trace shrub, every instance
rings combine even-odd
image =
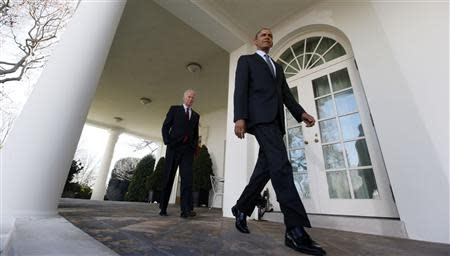
[[[207,148],[204,144],[200,149],[197,157],[194,158],[193,167],[193,191],[197,192],[201,190],[209,191],[211,188],[210,175],[213,175],[212,162]]]
[[[145,202],[148,196],[148,191],[145,186],[147,179],[153,172],[154,167],[155,163],[155,158],[150,154],[141,159],[137,165],[125,196],[125,200],[132,201]]]

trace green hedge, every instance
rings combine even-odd
[[[147,179],[153,172],[154,167],[155,163],[155,158],[150,154],[141,159],[137,165],[125,196],[125,201],[131,201],[146,202],[148,195],[148,191],[146,188],[146,183]]]

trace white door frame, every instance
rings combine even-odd
[[[399,216],[393,198],[388,177],[375,131],[370,115],[369,107],[366,100],[361,81],[353,57],[349,57],[338,62],[332,65],[328,65],[313,72],[307,72],[292,77],[287,80],[290,87],[298,86],[299,102],[311,115],[317,116],[311,82],[314,79],[331,73],[335,71],[347,68],[350,78],[361,121],[363,125],[365,137],[372,164],[374,175],[377,183],[377,187],[380,194],[380,199],[329,199],[328,189],[324,167],[324,162],[320,139],[320,132],[318,122],[313,128],[303,128],[304,140],[310,142],[304,147],[308,165],[308,173],[310,176],[310,187],[312,199],[302,199],[308,212],[324,214],[350,215],[361,216],[386,217],[395,218]],[[318,138],[319,143],[313,141]],[[350,189],[351,187],[351,181],[349,180]],[[309,87],[307,90],[305,86]]]

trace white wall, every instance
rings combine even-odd
[[[201,126],[207,128],[208,134],[206,139],[205,144],[210,152],[213,165],[214,174],[220,177],[223,177],[224,169],[224,158],[226,127],[226,123],[227,111],[225,108],[220,110],[206,114],[201,116]]]
[[[380,21],[392,54],[393,60],[397,66],[395,70],[397,77],[397,82],[403,84],[398,90],[398,98],[404,95],[409,104],[395,114],[401,116],[397,122],[403,124],[399,129],[390,129],[386,126],[384,145],[386,160],[390,166],[390,175],[394,185],[394,190],[402,217],[405,221],[408,232],[414,238],[449,243],[449,205],[448,128],[449,107],[448,103],[449,43],[449,22],[448,3],[423,3],[407,4],[396,3],[384,4],[377,3],[373,4],[376,15]],[[395,147],[391,147],[390,139],[401,138]]]
[[[219,177],[224,177],[224,161],[225,151],[226,127],[227,109],[225,108],[206,114],[200,116],[200,121],[202,128],[207,128],[207,135],[206,139],[204,143],[208,148],[212,161],[214,174]],[[215,201],[212,207],[222,208],[222,196],[217,196]],[[212,199],[212,192],[211,194],[211,201]]]
[[[283,38],[300,32],[303,27],[320,24],[332,26],[343,32],[350,42],[352,46],[373,118],[401,220],[405,222],[409,236],[414,239],[449,243],[449,186],[448,163],[448,23],[448,3],[412,3],[376,2],[378,3],[324,1],[286,20],[273,29],[275,45]],[[226,192],[224,206],[231,207],[248,180],[249,175],[240,171],[245,166],[251,166],[249,154],[245,151],[236,152],[239,146],[232,131],[234,76],[237,58],[252,49],[251,45],[246,45],[232,53],[230,59],[230,78],[228,122],[226,162],[225,177],[236,183],[225,183]]]

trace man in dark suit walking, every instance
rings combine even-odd
[[[162,133],[164,144],[167,145],[166,154],[165,167],[163,179],[163,188],[161,193],[160,210],[160,216],[168,216],[167,211],[168,203],[172,189],[174,178],[178,167],[180,167],[179,173],[181,177],[181,212],[180,216],[184,218],[193,217],[197,214],[193,210],[192,190],[193,176],[193,172],[192,167],[194,154],[198,144],[199,124],[199,114],[195,112],[192,108],[196,94],[193,90],[189,89],[184,94],[183,101],[183,105],[171,106],[167,114],[162,127]]]
[[[236,219],[236,228],[243,233],[249,233],[246,217],[251,215],[255,207],[259,195],[270,178],[284,217],[286,227],[285,244],[298,251],[313,255],[326,255],[325,250],[309,237],[304,228],[311,226],[305,210],[294,184],[292,168],[287,156],[287,151],[283,139],[285,132],[283,103],[298,122],[304,122],[308,128],[315,124],[315,119],[310,115],[296,102],[289,89],[281,66],[271,59],[268,54],[270,49],[273,45],[273,38],[271,30],[263,27],[256,35],[254,41],[258,51],[254,54],[241,56],[238,61],[235,80],[234,103],[234,111],[235,133],[238,138],[243,139],[246,132],[254,135],[260,147],[257,163],[249,182],[242,193],[235,206],[232,207],[232,212]]]

